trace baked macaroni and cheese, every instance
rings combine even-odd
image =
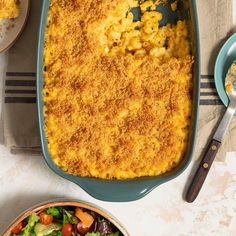
[[[19,15],[19,0],[0,0],[0,19],[4,19],[17,18]]]
[[[164,4],[163,1],[107,0],[51,0],[47,26],[44,58],[45,62],[45,83],[44,92],[46,133],[49,151],[54,162],[65,171],[74,175],[94,177],[106,179],[125,179],[146,176],[155,176],[160,175],[175,168],[184,157],[188,141],[192,99],[192,58],[190,51],[189,35],[185,21],[179,21],[174,25],[158,26],[162,18],[162,14],[154,10],[156,4]],[[140,21],[134,22],[131,9],[138,6],[142,12]]]

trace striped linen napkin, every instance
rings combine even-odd
[[[5,80],[5,89],[3,111],[3,125],[4,141],[5,145],[11,148],[12,152],[16,153],[20,152],[24,152],[32,154],[41,152],[37,113],[36,102],[36,62],[37,42],[39,23],[41,8],[41,0],[31,1],[31,6],[29,18],[25,30],[13,48],[11,48],[5,57],[8,62],[5,71],[4,82]]]
[[[10,147],[15,151],[39,152],[40,142],[38,128],[38,122],[36,108],[36,90],[35,86],[36,74],[36,51],[37,35],[39,20],[39,16],[41,1],[32,1],[31,13],[27,27],[22,36],[14,47],[9,51],[8,58],[8,65],[5,77],[4,122],[4,134],[5,144]],[[218,51],[219,47],[229,34],[232,24],[232,1],[218,0],[197,0],[198,6],[200,24],[201,36],[202,72],[201,83],[201,95],[199,123],[197,144],[195,158],[198,158],[204,147],[205,147],[210,135],[221,118],[224,112],[225,108],[219,99],[214,85],[213,68],[215,57]],[[236,121],[234,120],[220,153],[217,160],[224,160],[226,151],[235,151],[236,147]]]

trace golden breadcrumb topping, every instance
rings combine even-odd
[[[0,19],[7,19],[16,18],[18,17],[20,12],[19,7],[19,0],[0,0]]]
[[[45,56],[45,82],[44,93],[46,132],[50,154],[55,163],[66,172],[74,175],[94,177],[109,179],[125,179],[146,176],[154,176],[162,174],[175,168],[184,157],[188,140],[191,111],[192,77],[191,73],[192,63],[187,27],[185,21],[178,21],[176,25],[167,25],[159,28],[159,23],[162,19],[162,14],[152,9],[154,1],[114,0],[51,0],[46,33]],[[133,23],[133,16],[130,10],[133,6],[140,7],[142,14],[140,21]]]

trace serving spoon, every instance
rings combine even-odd
[[[201,189],[209,171],[212,164],[222,143],[224,136],[228,129],[230,123],[236,111],[236,61],[234,61],[230,67],[226,76],[225,81],[225,89],[230,101],[229,105],[211,141],[209,146],[204,155],[196,172],[187,192],[186,197],[186,201],[190,203],[194,201],[198,195]]]

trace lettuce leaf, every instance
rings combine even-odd
[[[51,235],[54,231],[58,231],[61,230],[62,227],[61,224],[57,223],[53,223],[46,225],[39,223],[37,223],[34,228],[34,229],[36,236],[42,236]],[[57,233],[56,235],[58,235]]]
[[[22,235],[25,236],[33,236],[35,235],[34,231],[34,227],[35,225],[39,220],[39,218],[36,213],[34,213],[30,215],[28,219],[28,221],[26,225],[22,230]]]
[[[117,232],[106,235],[108,236],[119,236],[120,235],[118,231]]]
[[[88,234],[87,232],[85,236],[100,236],[100,233],[98,232],[94,233],[96,232],[89,232]]]
[[[53,231],[53,232],[47,235],[48,236],[63,236],[62,232],[60,231]]]
[[[72,212],[65,210],[63,210],[63,225],[68,224],[66,223],[74,224],[78,224],[79,221],[77,217],[74,216]]]
[[[51,207],[47,209],[46,212],[46,213],[55,217],[58,218],[61,216],[59,209],[55,207]]]

